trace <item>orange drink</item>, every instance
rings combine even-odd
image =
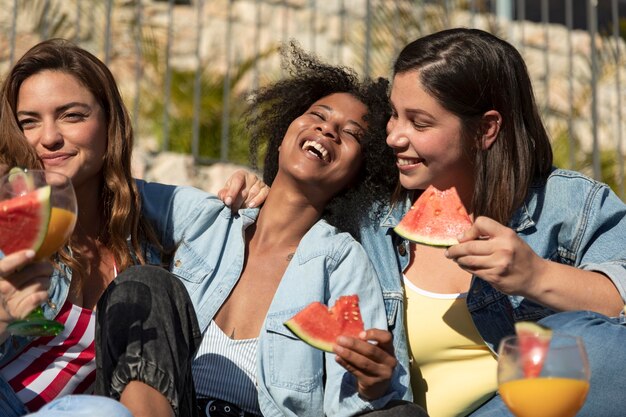
[[[25,248],[37,249],[36,259],[48,258],[66,243],[72,232],[77,220],[77,204],[75,194],[71,180],[62,174],[41,170],[23,170],[15,167],[6,175],[0,178],[0,203],[5,202],[2,206],[4,218],[0,224],[0,236],[5,237],[3,245],[12,249],[20,249],[19,245],[8,246],[7,235],[14,236],[16,240],[25,236],[19,243]],[[24,336],[56,336],[64,329],[64,325],[54,320],[46,319],[41,306],[36,308],[24,319],[13,320],[6,329],[13,334]]]
[[[504,402],[516,417],[574,417],[584,403],[589,387],[589,382],[583,380],[554,377],[540,377],[538,378],[529,378],[507,381],[499,385],[499,392]]]
[[[76,222],[76,214],[71,211],[57,207],[51,207],[50,218],[46,235],[42,244],[36,254],[36,259],[42,259],[47,258],[59,249],[69,238]]]

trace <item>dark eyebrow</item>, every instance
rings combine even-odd
[[[55,109],[55,113],[60,113],[74,107],[80,107],[86,110],[90,110],[91,108],[88,104],[80,102],[72,102],[65,104]],[[37,112],[29,111],[19,111],[15,114],[18,116],[24,115],[25,116],[35,116],[39,114]]]
[[[426,111],[421,109],[416,109],[410,108],[404,110],[406,113],[412,116],[417,115],[423,115],[435,120],[435,118],[433,115]],[[397,111],[394,104],[391,99],[389,99],[389,103],[392,108],[392,110],[397,112]]]
[[[359,128],[364,131],[366,130],[361,124],[354,120],[350,119],[347,122],[355,125]],[[315,106],[321,107],[331,112],[333,111],[333,108],[324,104],[316,104]]]

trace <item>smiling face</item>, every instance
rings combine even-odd
[[[286,173],[298,180],[313,183],[326,192],[329,198],[341,191],[352,182],[361,165],[361,146],[360,141],[367,127],[364,118],[367,112],[367,106],[349,93],[336,93],[322,98],[311,105],[309,109],[290,124],[280,148],[279,163],[279,174]]]
[[[473,170],[468,151],[462,136],[462,124],[459,117],[445,109],[421,85],[417,70],[397,74],[394,78],[391,94],[392,115],[387,126],[387,144],[395,151],[401,183],[403,187],[410,190],[427,188],[431,184],[442,189],[455,186],[461,195],[471,193],[473,185]]]
[[[75,187],[79,188],[87,182],[100,181],[102,167],[107,145],[107,132],[104,112],[92,93],[73,76],[64,72],[45,70],[26,79],[20,87],[17,105],[17,119],[29,143],[33,146],[43,162],[45,169],[62,173],[71,178]]]

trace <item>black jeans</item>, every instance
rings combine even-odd
[[[133,380],[144,382],[159,391],[168,399],[177,417],[197,417],[197,407],[191,369],[191,363],[202,338],[194,310],[186,290],[177,278],[162,268],[151,266],[132,266],[119,275],[108,287],[98,302],[96,328],[96,363],[97,367],[95,393],[118,399],[126,385]]]

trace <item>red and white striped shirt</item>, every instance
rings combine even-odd
[[[32,342],[16,357],[0,369],[0,374],[7,380],[18,397],[31,412],[36,411],[47,403],[60,396],[69,394],[90,392],[94,383],[96,367],[95,360],[95,312],[75,305],[67,300],[55,319],[66,326],[63,332],[56,336],[44,337],[37,338]]]

